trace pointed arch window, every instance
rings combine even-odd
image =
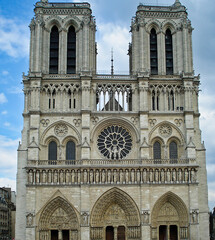
[[[154,159],[156,160],[161,159],[161,146],[160,142],[156,141],[153,146],[153,151]]]
[[[173,73],[173,50],[172,39],[172,35],[170,29],[168,29],[166,30],[165,39],[165,43],[166,59],[166,74],[168,75],[172,75]]]
[[[59,35],[58,28],[55,26],[53,26],[51,30],[50,39],[50,55],[49,72],[51,74],[57,74],[58,72],[58,66],[59,50]]]
[[[68,141],[66,145],[66,160],[75,160],[76,158],[76,147],[74,142],[72,141]]]
[[[57,143],[55,141],[51,141],[49,144],[48,149],[48,160],[57,160]]]
[[[76,35],[75,28],[72,26],[71,25],[68,31],[67,44],[67,74],[75,74],[76,72]]]
[[[178,154],[177,143],[174,141],[172,141],[169,146],[169,153],[170,159],[177,159],[178,158]]]
[[[150,35],[150,58],[151,70],[151,74],[157,75],[158,73],[158,66],[157,49],[157,36],[156,32],[154,28],[152,28]]]

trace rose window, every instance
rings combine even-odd
[[[98,137],[97,144],[99,150],[103,156],[109,159],[122,159],[126,157],[129,153],[131,151],[132,145],[132,139],[130,134],[127,130],[120,126],[112,125],[102,130]]]

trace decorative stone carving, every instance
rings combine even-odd
[[[82,212],[81,215],[81,225],[84,226],[89,226],[89,212]]]
[[[94,184],[146,184],[186,184],[188,183],[195,184],[196,182],[197,169],[193,167],[191,168],[173,167],[175,168],[153,167],[137,167],[129,168],[125,167],[111,168],[103,168],[102,170],[95,167],[95,168],[88,169],[86,168],[80,171],[79,169],[54,169],[56,170],[46,169],[42,168],[35,171],[31,168],[27,170],[28,178],[28,184],[34,184],[38,185],[45,184],[59,184],[63,185],[68,184],[87,184],[85,183]]]
[[[180,238],[183,239],[187,239],[188,237],[188,228],[184,227],[181,227],[180,230]]]
[[[139,120],[139,118],[138,117],[132,117],[131,120],[135,126],[138,122]]]
[[[149,210],[143,210],[142,213],[142,224],[143,224],[146,225],[144,224],[149,224],[149,220],[150,212]]]
[[[92,123],[95,125],[98,123],[99,119],[99,118],[94,116],[94,117],[91,118]]]
[[[166,138],[170,136],[171,136],[172,132],[172,130],[171,126],[167,124],[164,124],[159,127],[159,132],[161,136]]]
[[[194,224],[198,224],[198,220],[199,210],[198,209],[194,209],[190,211],[191,217],[191,223]]]
[[[61,137],[65,136],[68,132],[68,126],[67,128],[66,124],[59,124],[55,127],[55,131],[54,129],[56,135],[59,137]]]
[[[50,120],[48,119],[43,119],[40,121],[43,126],[43,127],[47,127],[50,122]]]
[[[81,123],[81,119],[74,119],[73,121],[76,127],[79,127]]]
[[[154,127],[157,121],[156,119],[149,119],[149,123],[151,127]]]
[[[28,213],[30,214],[27,214],[26,219],[26,223],[27,227],[33,227],[34,215],[32,213]]]
[[[183,121],[182,119],[175,119],[174,121],[177,126],[180,127]]]

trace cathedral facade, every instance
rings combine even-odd
[[[51,3],[46,0],[42,0],[35,5],[35,15],[30,24],[31,37],[30,42],[30,62],[28,75],[23,75],[25,105],[23,113],[24,123],[21,142],[18,149],[16,240],[171,240],[209,240],[209,218],[205,150],[199,126],[198,94],[200,82],[199,77],[194,75],[192,53],[192,27],[185,7],[177,0],[170,6],[151,6],[140,4],[131,23],[132,40],[129,46],[130,75],[107,75],[97,74],[96,63],[97,50],[95,37],[96,25],[89,3]]]

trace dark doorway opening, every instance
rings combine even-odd
[[[117,230],[117,240],[125,240],[125,227],[123,226],[119,226]]]
[[[51,230],[51,240],[58,240],[58,230]]]
[[[107,226],[106,229],[106,240],[114,240],[114,228],[111,226]]]
[[[176,225],[171,225],[170,228],[170,239],[173,240],[178,240],[178,229]]]
[[[63,239],[64,240],[69,240],[70,238],[69,237],[70,233],[69,235],[69,230],[64,230],[62,231]]]
[[[159,240],[167,240],[168,239],[167,236],[168,238],[167,233],[167,226],[166,225],[163,225],[159,226]]]

